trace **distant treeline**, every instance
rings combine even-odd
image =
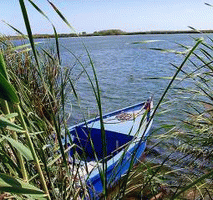
[[[123,35],[127,34],[127,33],[119,29],[112,29],[108,30],[96,31],[92,34],[95,36],[99,36],[114,35]]]
[[[189,30],[171,31],[153,31],[135,32],[126,32],[119,29],[108,29],[110,30],[106,30],[96,31],[92,33],[88,33],[84,32],[77,34],[78,33],[62,34],[58,34],[58,37],[74,37],[81,36],[79,37],[92,36],[100,36],[117,35],[131,35],[148,34],[181,34],[188,33],[186,34],[201,33],[213,33],[213,30],[198,30],[200,31],[194,30]],[[56,37],[52,34],[36,34],[35,33],[34,38],[53,38]],[[12,39],[21,39],[24,37],[20,36],[8,36]]]

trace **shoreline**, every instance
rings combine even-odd
[[[111,32],[111,30],[106,30],[108,31],[102,31],[98,32],[90,33],[87,34],[83,32],[79,34],[75,33],[67,34],[63,33],[58,35],[59,38],[72,37],[83,37],[100,36],[104,36],[121,35],[138,35],[157,34],[189,34],[208,33],[213,33],[213,30],[189,30],[171,31],[153,31],[135,32],[125,32],[118,30],[118,32]],[[35,34],[32,36],[36,39],[49,38],[55,38],[55,35],[51,34]],[[23,39],[23,36],[5,36],[12,40],[16,40]]]

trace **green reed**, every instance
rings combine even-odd
[[[163,134],[157,135],[155,137],[158,141],[157,147],[158,146],[170,152],[170,154],[164,151],[164,155],[158,155],[151,161],[154,162],[158,159],[162,160],[163,165],[154,173],[153,180],[149,179],[147,183],[154,182],[153,187],[158,184],[162,185],[164,188],[157,190],[156,196],[161,194],[164,199],[183,199],[187,198],[196,199],[211,199],[213,195],[212,184],[212,115],[212,43],[212,39],[206,35],[202,35],[207,38],[202,40],[195,38],[191,39],[197,42],[200,40],[199,46],[191,54],[188,58],[186,52],[191,51],[193,47],[186,46],[179,44],[183,49],[184,54],[179,54],[186,59],[185,68],[181,69],[180,73],[173,86],[169,87],[175,97],[174,99],[170,93],[171,100],[167,102],[166,107],[172,107],[170,114],[174,115],[175,121],[173,120],[171,126],[169,120],[164,122],[166,124],[162,128],[166,130]],[[180,68],[174,64],[171,64],[177,69]],[[163,50],[171,54],[171,50]],[[144,190],[144,186],[140,189]],[[165,167],[167,168],[165,172]]]
[[[67,124],[66,104],[68,100],[67,95],[71,93],[79,103],[79,97],[70,74],[71,69],[65,69],[61,67],[61,60],[58,35],[55,27],[46,14],[33,1],[28,0],[33,7],[51,23],[55,37],[55,55],[46,49],[37,50],[37,45],[34,41],[30,23],[24,0],[19,0],[30,44],[14,47],[8,42],[6,37],[1,39],[2,51],[0,59],[0,86],[1,110],[0,125],[1,129],[0,150],[0,190],[9,197],[39,199],[68,199],[89,198],[89,193],[86,183],[81,181],[77,182],[80,168],[78,163],[73,163],[75,171],[70,167],[69,158],[69,151],[76,148],[75,144],[68,145],[67,136],[71,140]],[[170,191],[167,199],[181,198],[184,193],[195,186],[204,197],[203,190],[208,190],[207,195],[211,193],[211,188],[206,187],[205,180],[213,175],[210,168],[207,173],[197,177],[183,174],[178,178],[176,177],[183,168],[172,170],[170,165],[178,165],[185,160],[181,158],[171,164],[171,155],[181,151],[189,155],[195,154],[212,143],[211,127],[212,105],[211,83],[212,69],[212,46],[201,39],[197,39],[193,48],[183,47],[185,52],[180,55],[185,55],[181,64],[176,66],[177,70],[171,79],[155,108],[151,120],[164,102],[166,96],[180,73],[186,74],[180,81],[191,79],[195,84],[195,88],[180,88],[180,93],[188,93],[190,97],[187,102],[192,109],[188,112],[189,118],[182,122],[183,127],[178,129],[174,126],[167,125],[168,132],[156,136],[159,142],[155,146],[163,144],[167,140],[174,138],[178,139],[182,144],[174,145],[171,154],[164,156],[161,163],[157,165],[149,162],[140,162],[135,169],[133,162],[133,156],[127,175],[120,180],[117,187],[108,188],[108,183],[106,178],[107,160],[104,159],[99,171],[103,186],[103,199],[117,199],[126,198],[133,193],[137,193],[141,197],[157,198],[165,184]],[[106,140],[102,113],[101,94],[94,64],[85,44],[82,42],[93,72],[91,77],[80,59],[71,52],[70,54],[82,68],[82,72],[86,74],[96,100],[101,123],[101,135],[104,155],[106,155]],[[52,2],[48,1],[50,5],[65,24],[73,31],[72,27],[63,15]],[[190,62],[194,67],[194,71],[186,72],[183,67]],[[176,181],[176,185],[170,185],[161,177],[172,178]],[[25,35],[13,27],[9,26],[20,34]],[[208,106],[208,109],[200,109],[204,106]],[[65,146],[62,140],[65,135]],[[180,184],[183,179],[185,184]],[[80,159],[76,153],[76,159]],[[193,151],[189,148],[193,146]]]
[[[189,178],[187,179],[185,184],[178,189],[173,197],[174,199],[185,193],[188,190],[194,189],[198,191],[201,198],[212,198],[213,192],[212,188],[210,186],[212,183],[211,178],[212,180],[212,146],[213,142],[212,131],[212,111],[212,69],[213,71],[212,62],[213,57],[212,54],[212,44],[213,40],[207,36],[206,40],[202,42],[198,50],[194,52],[192,57],[189,59],[189,63],[192,69],[189,71],[183,71],[184,75],[182,81],[188,80],[194,84],[190,86],[192,87],[184,88],[179,90],[180,94],[184,93],[189,98],[185,99],[185,103],[188,108],[183,110],[187,117],[182,122],[182,126],[174,133],[182,144],[179,148],[184,153],[189,156],[195,159],[190,164],[197,172],[193,175],[189,174],[185,176]],[[196,161],[200,160],[205,160],[205,163],[197,166]],[[185,50],[188,48],[184,46]],[[188,184],[188,179],[190,181]],[[205,173],[202,171],[205,170]]]

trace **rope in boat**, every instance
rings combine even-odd
[[[123,122],[132,120],[133,122],[140,114],[141,116],[143,112],[144,114],[144,110],[147,110],[148,111],[147,115],[148,119],[149,117],[151,106],[152,97],[147,100],[147,101],[137,113],[133,112],[132,113],[128,112],[122,112],[114,117],[115,118],[112,118],[104,120],[104,123],[107,124],[116,124],[121,123]],[[115,122],[109,122],[114,120],[119,120]]]
[[[122,112],[117,115],[113,118],[108,119],[104,120],[104,123],[107,124],[114,124],[121,123],[127,121],[134,121],[136,118],[144,113],[144,109],[143,111],[144,105],[137,113],[135,112],[129,113],[131,112]],[[118,120],[115,122],[110,122],[114,120]]]
[[[133,120],[140,115],[141,111],[140,111],[137,113],[132,112],[134,113],[128,113],[122,112],[116,116],[114,117],[120,121],[124,121]]]

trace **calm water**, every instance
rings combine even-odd
[[[178,66],[183,60],[183,56],[172,53],[163,53],[159,51],[148,49],[150,48],[154,48],[180,50],[177,43],[189,46],[195,44],[192,37],[196,38],[201,36],[196,34],[191,35],[183,34],[163,35],[144,35],[122,36],[87,37],[83,38],[60,38],[60,48],[62,59],[62,65],[69,68],[72,67],[72,77],[77,77],[82,70],[81,66],[77,62],[70,52],[71,52],[80,59],[90,74],[92,72],[88,57],[82,42],[85,44],[89,52],[95,67],[101,90],[102,104],[104,113],[135,104],[145,100],[150,96],[153,95],[156,103],[158,101],[168,83],[169,80],[161,79],[154,79],[160,77],[170,77],[174,75],[175,69],[170,63],[172,63]],[[94,116],[97,113],[95,100],[89,82],[84,73],[76,83],[76,87],[81,100],[81,105],[84,113],[89,114],[89,118]],[[71,95],[69,97],[73,103],[67,106],[67,111],[71,114],[70,121],[70,125],[82,120],[82,116],[77,103]],[[50,46],[54,46],[54,39],[42,39],[41,42],[46,45]],[[156,42],[136,44],[133,42],[147,41],[151,40]],[[174,98],[171,94],[167,98]],[[146,79],[148,78],[155,78],[153,79]]]
[[[150,96],[154,94],[155,103],[159,99],[168,83],[168,80],[162,79],[146,79],[148,78],[169,77],[173,76],[175,70],[170,63],[176,64],[178,66],[183,60],[183,56],[172,53],[163,53],[159,51],[148,49],[151,48],[155,48],[180,50],[177,43],[183,44],[189,46],[194,44],[192,37],[201,37],[198,35],[177,34],[173,35],[145,35],[123,36],[88,37],[79,39],[80,38],[64,38],[60,39],[63,64],[65,66],[70,67],[74,66],[73,75],[77,74],[82,70],[70,53],[64,48],[66,48],[73,52],[84,64],[89,72],[92,72],[88,57],[82,44],[82,40],[88,49],[91,57],[94,63],[100,85],[102,98],[102,102],[104,113],[108,112],[146,100]],[[94,96],[91,91],[91,87],[88,82],[87,78],[83,75],[77,82],[77,88],[81,98],[81,105],[92,117],[96,112],[96,106]],[[74,109],[68,108],[72,114],[71,119],[71,123],[74,123],[82,118],[75,106],[74,102]],[[152,40],[156,42],[134,44],[134,42],[142,41],[146,41]],[[173,98],[172,96],[168,96],[168,98]]]

